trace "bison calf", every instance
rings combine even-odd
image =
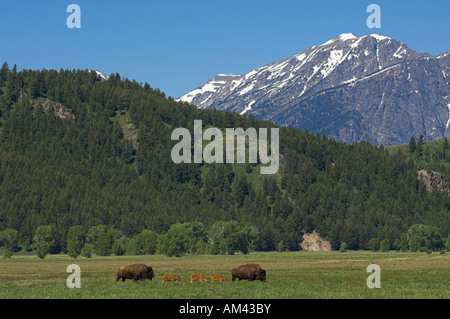
[[[262,269],[259,265],[255,264],[246,264],[232,269],[232,281],[234,282],[237,277],[239,280],[243,280],[243,279],[251,281],[256,280],[265,281],[266,279],[266,270]]]
[[[197,280],[201,282],[206,281],[208,281],[207,277],[206,277],[202,274],[193,274],[191,275],[190,276],[190,282],[192,283],[193,281],[197,281]]]
[[[163,276],[163,278],[162,282],[167,282],[169,281],[174,282],[178,280],[179,282],[180,278],[180,277],[176,275],[172,275],[174,274],[171,275],[167,275]]]
[[[217,281],[224,282],[222,281],[227,281],[227,277],[222,275],[213,275],[215,276],[211,276],[212,283],[213,282]]]
[[[127,279],[133,279],[133,281],[149,279],[151,281],[154,276],[154,275],[152,267],[148,267],[144,264],[134,264],[130,265],[119,268],[117,275],[116,282],[122,279],[122,282],[126,280]]]

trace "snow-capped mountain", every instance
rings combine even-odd
[[[298,54],[278,62],[268,64],[243,75],[220,74],[202,86],[182,96],[179,100],[190,103],[202,108],[229,110],[243,114],[248,114],[286,126],[291,125],[298,128],[326,134],[330,137],[349,143],[364,140],[377,144],[389,145],[409,142],[410,137],[422,134],[429,139],[440,139],[450,135],[450,51],[437,56],[432,56],[426,53],[418,53],[410,49],[403,43],[389,37],[373,34],[360,37],[347,33],[339,36],[320,45],[309,48]]]
[[[109,76],[108,76],[102,72],[97,70],[93,70],[95,69],[89,71],[91,72],[95,72],[98,77],[101,77],[99,78],[103,81],[107,81],[109,78]]]

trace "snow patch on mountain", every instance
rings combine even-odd
[[[327,77],[334,69],[337,65],[341,63],[345,58],[344,59],[342,58],[343,54],[343,50],[332,50],[329,57],[327,62],[324,66],[324,67],[321,71],[323,78]]]
[[[328,41],[323,44],[322,45],[322,46],[326,46],[334,43],[338,41],[342,41],[355,40],[359,38],[352,33],[343,33],[337,37]]]
[[[402,58],[405,56],[403,55],[407,53],[407,51],[401,44],[400,46],[397,50],[393,55],[394,57],[398,58]]]
[[[378,40],[379,41],[388,40],[392,39],[391,38],[384,36],[376,34],[369,34],[371,35],[367,35],[374,38]]]
[[[109,78],[109,76],[108,76],[104,73],[100,71],[93,69],[89,71],[91,72],[95,72],[97,76],[101,78],[103,81],[107,81]]]
[[[243,115],[249,111],[252,110],[252,105],[256,103],[256,101],[252,100],[254,101],[252,101],[245,107],[244,111],[241,112],[240,115]]]
[[[198,105],[201,107],[205,106],[206,102],[210,99],[212,95],[218,93],[225,87],[231,83],[231,90],[235,89],[242,81],[242,75],[234,74],[219,74],[213,78],[203,85],[192,91],[188,93],[176,100],[177,101],[185,102]],[[197,103],[193,102],[196,101]]]
[[[295,57],[299,62],[303,61],[306,57],[306,54],[305,53],[301,53],[301,54],[295,56]]]
[[[450,126],[450,104],[446,105],[448,106],[449,115],[449,119],[446,125],[446,129],[448,129]]]
[[[252,82],[251,84],[244,88],[245,89],[240,90],[239,95],[241,95],[241,96],[249,92],[253,89],[254,85]]]
[[[267,78],[268,80],[273,79],[277,77],[279,77],[285,74],[287,72],[282,72],[283,70],[287,65],[289,61],[286,61],[280,64],[275,64],[272,66],[268,67],[267,71],[271,72],[271,75]]]

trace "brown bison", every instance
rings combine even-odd
[[[224,282],[222,281],[227,281],[227,277],[222,275],[215,275],[211,276],[211,281],[213,282],[217,281]]]
[[[190,277],[190,282],[192,283],[193,281],[197,281],[197,280],[201,282],[206,281],[208,281],[207,277],[206,277],[202,274],[191,274]]]
[[[170,274],[172,275],[167,275],[163,276],[163,278],[162,282],[167,282],[169,281],[174,282],[178,280],[179,282],[180,278],[180,277],[176,275]]]
[[[256,264],[246,264],[232,269],[232,281],[234,282],[237,277],[240,280],[244,279],[247,280],[252,281],[258,279],[256,280],[265,281],[266,279],[266,271]]]
[[[120,280],[124,281],[127,279],[133,279],[133,281],[149,279],[150,281],[154,277],[154,273],[152,267],[148,267],[144,264],[134,264],[130,265],[119,268],[117,275],[116,282]]]

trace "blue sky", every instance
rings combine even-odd
[[[374,33],[389,36],[405,43],[414,51],[438,54],[450,50],[450,0],[397,0],[381,1],[347,0],[343,1],[331,0],[304,1],[298,0],[161,0],[157,1],[47,0],[0,0],[0,63],[7,61],[10,66],[17,64],[19,69],[97,69],[109,74],[118,72],[123,76],[142,83],[146,82],[170,96],[177,98],[202,84],[218,73],[230,73],[245,74],[253,69],[294,55],[313,45],[319,45],[343,33],[353,33],[358,36]],[[366,24],[367,16],[366,7],[373,2],[381,7],[381,29],[369,29]],[[67,6],[74,3],[81,7],[81,29],[69,29],[65,23],[69,15],[66,11]]]

